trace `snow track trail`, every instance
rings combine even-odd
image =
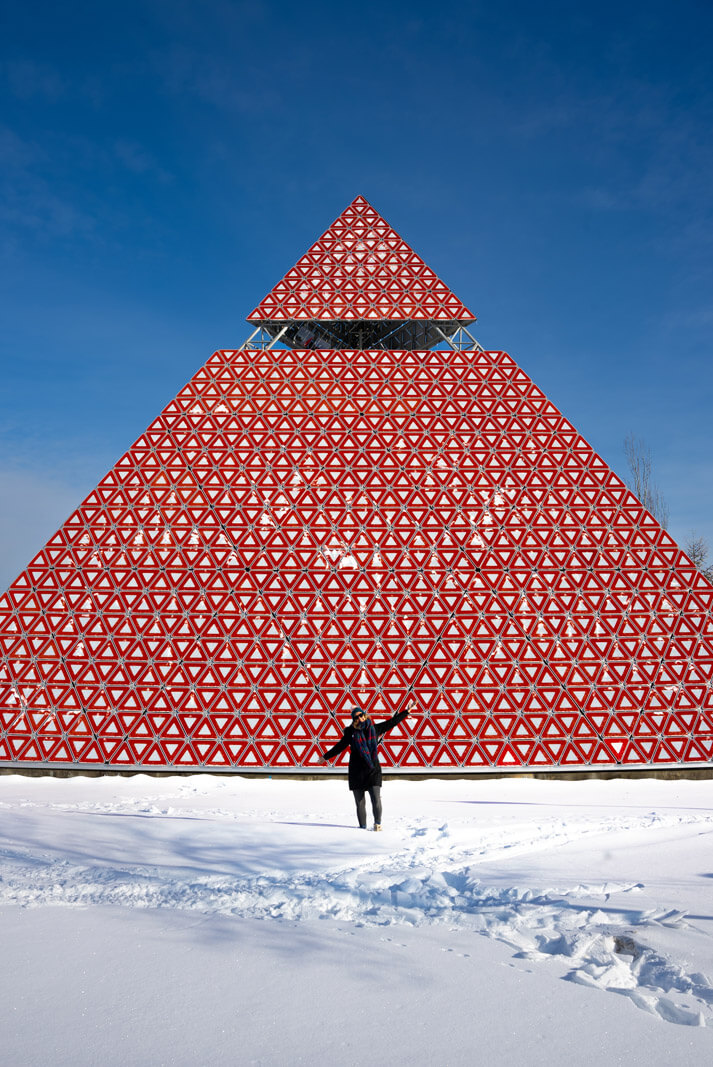
[[[556,964],[567,981],[627,996],[635,1006],[667,1022],[689,1026],[713,1025],[713,981],[676,949],[676,934],[711,939],[713,923],[699,929],[683,908],[649,890],[643,878],[571,878],[571,874],[610,866],[605,857],[618,849],[646,856],[675,841],[713,834],[713,811],[701,805],[612,803],[603,783],[578,783],[580,798],[598,797],[606,803],[581,802],[568,808],[550,800],[557,785],[528,782],[489,783],[489,791],[517,795],[515,800],[480,802],[483,786],[472,783],[388,783],[392,819],[383,835],[364,834],[350,825],[350,798],[338,783],[232,782],[199,779],[167,780],[157,792],[155,780],[137,778],[129,781],[45,782],[39,790],[18,779],[0,781],[0,906],[168,909],[243,919],[300,922],[321,919],[371,926],[439,927],[479,934],[506,944],[522,964]],[[648,783],[656,794],[668,783]]]

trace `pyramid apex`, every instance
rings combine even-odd
[[[247,321],[290,345],[333,348],[391,348],[420,349],[432,347],[475,321],[475,317],[362,194],[358,194],[249,315]]]

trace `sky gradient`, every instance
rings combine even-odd
[[[623,442],[631,433],[652,451],[655,478],[670,511],[669,531],[684,545],[692,530],[713,544],[713,375],[710,358],[713,335],[713,87],[710,58],[713,12],[710,3],[602,3],[589,9],[568,3],[364,3],[352,5],[173,0],[54,4],[8,0],[0,36],[0,360],[0,588],[5,588],[81,500],[216,348],[236,348],[250,333],[244,317],[355,196],[362,193],[479,318],[472,331],[484,347],[507,350],[619,475],[627,477]]]

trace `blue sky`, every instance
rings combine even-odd
[[[713,89],[709,45],[713,32],[711,3],[455,3],[310,3],[159,0],[64,4],[6,0],[0,42],[0,360],[0,585],[3,589],[215,348],[240,346],[249,333],[244,317],[355,195],[364,194],[478,317],[474,333],[485,347],[506,349],[619,474],[626,475],[622,441],[630,433],[650,446],[658,485],[670,508],[670,532],[683,543],[692,529],[713,543],[713,375],[710,358],[713,336]]]

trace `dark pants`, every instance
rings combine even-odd
[[[355,799],[359,824],[360,828],[366,828],[367,823],[365,795],[366,791],[364,788],[352,790]],[[382,816],[382,808],[380,794],[381,786],[373,786],[368,788],[372,809],[375,824],[380,825]]]

